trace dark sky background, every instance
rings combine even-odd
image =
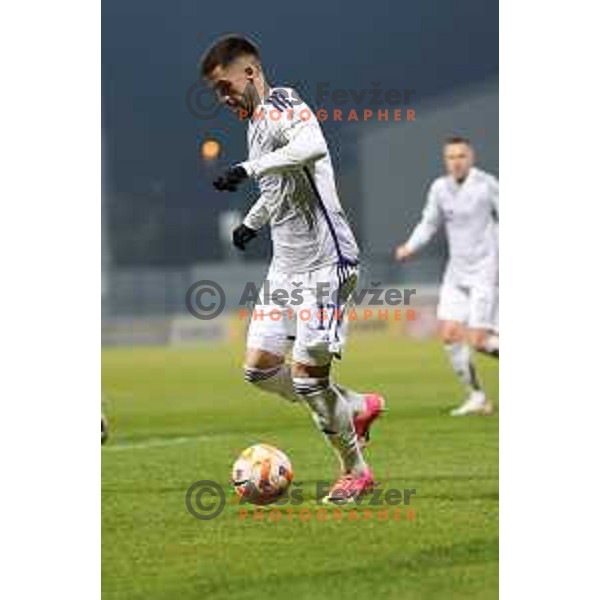
[[[404,0],[371,2],[307,0],[303,2],[219,3],[184,0],[102,0],[102,67],[104,186],[106,218],[113,261],[119,265],[185,265],[222,256],[215,216],[225,208],[245,209],[251,202],[252,190],[222,196],[211,189],[210,182],[217,169],[245,158],[245,126],[222,110],[212,119],[200,119],[186,104],[186,93],[196,83],[198,58],[209,43],[225,33],[245,33],[259,43],[265,68],[271,82],[279,85],[296,84],[304,97],[314,107],[317,82],[328,82],[330,88],[371,89],[375,83],[384,89],[415,90],[413,108],[429,97],[493,76],[498,72],[498,0]],[[330,119],[323,124],[340,179],[351,178],[356,168],[356,140],[368,123],[333,123]],[[209,167],[198,159],[198,140],[214,135],[224,144],[222,157]],[[266,248],[259,244],[253,252],[259,254]],[[359,107],[378,108],[368,101]],[[320,104],[326,108],[334,108],[331,101]]]

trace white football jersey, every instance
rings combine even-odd
[[[338,198],[330,156],[319,122],[311,110],[291,88],[276,88],[255,110],[253,118],[249,118],[247,136],[249,159],[241,164],[249,174],[257,180],[261,194],[244,219],[244,225],[256,230],[269,222],[273,246],[272,269],[282,272],[303,273],[331,264],[357,264],[359,249]]]
[[[488,283],[494,285],[498,283],[498,242],[499,188],[498,181],[494,176],[476,168],[472,168],[462,185],[458,183],[450,176],[444,176],[435,180],[431,186],[421,220],[412,233],[407,243],[412,250],[417,250],[426,244],[441,226],[445,226],[449,249],[449,260],[446,271],[445,279],[451,279],[461,285],[471,285],[475,283]]]

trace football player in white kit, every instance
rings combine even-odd
[[[446,228],[449,250],[449,258],[440,292],[437,316],[441,323],[441,335],[453,368],[468,390],[468,397],[462,405],[452,411],[451,415],[491,414],[492,406],[483,391],[470,355],[470,348],[499,359],[498,310],[498,250],[499,184],[494,176],[474,167],[474,152],[470,142],[464,138],[456,137],[448,139],[444,147],[444,160],[447,174],[435,180],[431,185],[421,221],[415,228],[407,242],[396,249],[396,259],[405,260],[425,245],[442,225]]]
[[[318,121],[310,109],[291,88],[272,88],[267,83],[256,46],[243,36],[227,36],[214,44],[202,58],[202,73],[223,103],[247,121],[248,159],[227,169],[213,184],[220,191],[235,191],[244,180],[255,178],[261,194],[233,234],[233,244],[242,251],[264,225],[270,225],[274,256],[267,275],[268,290],[284,290],[268,297],[266,284],[260,294],[262,305],[256,306],[248,331],[245,361],[245,380],[264,390],[275,393],[291,401],[304,400],[310,408],[314,420],[340,458],[341,475],[326,498],[357,496],[372,490],[374,476],[363,458],[362,449],[372,423],[384,409],[384,399],[376,394],[360,394],[331,382],[330,373],[332,359],[341,355],[345,340],[347,323],[340,318],[349,294],[357,282],[359,250],[338,198],[329,152]],[[286,354],[292,350],[292,367],[285,363]]]

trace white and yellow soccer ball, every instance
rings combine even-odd
[[[283,495],[289,487],[293,478],[293,471],[291,462],[284,452],[272,446],[265,444],[258,444],[246,448],[234,463],[232,473],[232,482],[238,496],[245,501],[256,504],[268,504],[275,501]]]

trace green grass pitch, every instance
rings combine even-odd
[[[304,408],[255,390],[242,380],[243,347],[235,344],[195,349],[152,348],[103,350],[103,403],[111,424],[111,437],[102,450],[102,592],[105,599],[246,599],[283,597],[295,599],[378,598],[424,599],[461,598],[485,599],[498,597],[498,417],[450,418],[448,410],[463,399],[463,391],[450,370],[439,342],[412,342],[382,334],[353,336],[343,361],[336,366],[336,379],[360,391],[380,390],[387,399],[389,412],[376,423],[367,457],[384,489],[417,489],[410,502],[415,521],[393,521],[391,510],[389,521],[346,519],[351,508],[341,508],[344,519],[319,521],[314,513],[318,507],[313,495],[300,507],[313,511],[309,521],[286,517],[277,522],[242,519],[228,483],[231,466],[240,449],[261,441],[278,446],[291,457],[296,481],[334,480],[337,464]],[[184,500],[189,486],[202,478],[219,482],[227,492],[227,506],[215,520],[201,521],[189,514]],[[478,357],[480,373],[491,398],[498,404],[498,366],[493,360]]]

